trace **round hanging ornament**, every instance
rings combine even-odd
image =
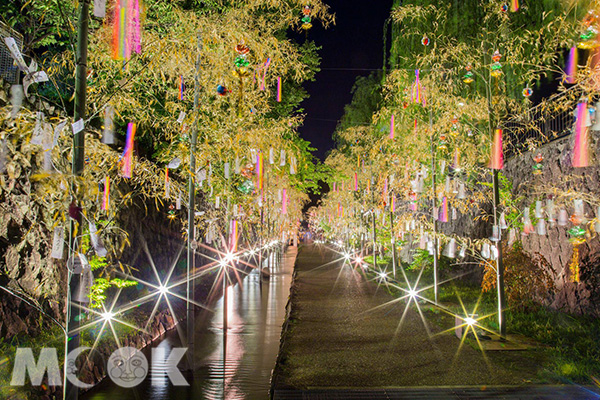
[[[470,63],[465,67],[466,72],[462,78],[464,83],[469,84],[473,82],[474,80],[474,75],[472,71],[472,67]]]
[[[534,158],[535,163],[533,166],[533,174],[535,175],[539,175],[541,174],[543,169],[543,165],[542,162],[544,158],[541,153],[537,153],[537,154]]]
[[[533,90],[528,86],[527,87],[523,89],[522,94],[525,98],[529,98],[533,94]]]
[[[218,85],[217,88],[217,93],[222,96],[226,96],[229,92],[230,94],[230,90],[229,90],[223,85]]]
[[[427,35],[428,34],[424,34],[421,40],[422,45],[427,46],[429,46],[430,42],[430,40]]]

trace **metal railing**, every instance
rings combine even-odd
[[[19,71],[3,38],[10,37],[14,38],[22,53],[23,47],[23,36],[19,33],[5,24],[1,22],[0,23],[0,76],[10,84],[17,84],[19,79]]]
[[[502,124],[504,132],[504,153],[506,158],[531,150],[555,140],[569,135],[572,131],[574,120],[574,110],[578,100],[577,96],[572,96],[577,87],[573,87],[549,98],[540,104],[531,108],[524,113],[516,116]]]

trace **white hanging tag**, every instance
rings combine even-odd
[[[112,106],[108,105],[104,111],[104,127],[102,139],[102,143],[107,144],[114,144],[114,117],[115,111]]]
[[[286,154],[285,150],[281,150],[280,155],[280,166],[285,166],[286,162]]]
[[[269,151],[269,164],[274,164],[274,149],[271,147]]]
[[[100,257],[106,257],[107,253],[108,253],[104,246],[102,241],[97,232],[96,224],[90,221],[88,224],[90,236],[90,241],[96,253]]]
[[[182,196],[181,192],[178,192],[178,196],[176,200],[176,209],[179,210],[181,209],[181,200]]]
[[[60,135],[65,127],[67,123],[67,121],[63,121],[58,125],[57,126],[54,131],[54,135],[52,145],[52,147],[55,147],[58,143],[58,142]]]
[[[23,85],[11,85],[11,102],[12,106],[11,113],[11,119],[16,118],[22,106],[24,96]]]
[[[443,175],[445,171],[446,165],[446,160],[441,160],[440,166],[441,174]]]
[[[36,145],[42,145],[43,141],[43,130],[45,119],[45,115],[41,112],[37,112],[36,115],[36,121],[32,136],[30,143]]]
[[[79,120],[73,123],[72,126],[72,130],[74,135],[84,130],[84,123],[83,119],[79,119]]]
[[[177,121],[180,125],[181,124],[183,123],[186,116],[186,113],[183,111],[181,111],[178,117]]]
[[[106,10],[106,0],[94,0],[94,4],[93,15],[98,18],[105,18]]]
[[[4,40],[10,52],[12,57],[16,63],[18,68],[24,72],[28,72],[27,66],[23,58],[20,50],[14,38],[10,37],[5,37]]]
[[[220,196],[216,196],[215,203],[215,208],[218,209],[220,208]]]
[[[52,249],[51,253],[51,257],[55,259],[62,259],[63,255],[64,247],[64,227],[56,227],[54,230]]]
[[[23,83],[24,93],[26,97],[28,94],[28,90],[31,84],[35,83],[39,83],[48,81],[49,79],[45,71],[38,71],[37,72],[31,73],[26,75],[23,79]]]
[[[177,157],[173,159],[169,162],[167,168],[172,169],[176,169],[180,166],[181,162],[181,160]]]
[[[224,165],[224,173],[225,179],[230,179],[230,163],[228,162],[227,161]]]
[[[240,166],[240,161],[239,157],[236,157],[235,162],[235,167],[234,171],[236,174],[240,174],[241,169]]]

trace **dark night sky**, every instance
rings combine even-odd
[[[344,106],[351,101],[351,90],[357,76],[368,75],[370,70],[383,68],[383,29],[385,21],[389,16],[393,0],[352,1],[346,0],[324,0],[336,15],[336,25],[324,30],[318,21],[308,33],[308,38],[315,41],[317,45],[323,47],[319,53],[322,58],[321,71],[316,76],[316,82],[309,82],[304,85],[311,97],[301,103],[307,115],[304,124],[299,130],[300,135],[318,149],[315,155],[323,161],[327,153],[333,146],[332,136],[338,121],[343,116]],[[303,34],[296,39],[304,40]]]

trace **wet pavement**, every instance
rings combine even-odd
[[[281,329],[284,322],[296,252],[296,248],[289,248],[284,255],[282,263],[271,268],[271,278],[260,283],[258,274],[254,271],[239,284],[228,288],[227,299],[227,332],[223,334],[223,297],[214,305],[214,314],[205,311],[196,316],[195,357],[196,370],[189,387],[175,387],[170,383],[165,370],[165,360],[160,358],[154,359],[145,351],[150,367],[149,375],[143,383],[133,389],[124,389],[107,379],[81,398],[85,400],[131,399],[150,400],[183,399],[268,399],[271,376],[279,349]],[[182,347],[178,332],[174,329],[152,345],[164,350],[165,358],[173,347]]]
[[[567,398],[582,399],[598,397],[587,388],[544,386],[542,392],[535,385],[541,383],[538,373],[543,361],[541,353],[536,351],[482,352],[466,344],[459,349],[460,341],[452,332],[442,333],[442,328],[428,321],[427,313],[420,314],[414,305],[408,309],[401,325],[400,321],[405,308],[405,302],[397,302],[386,307],[375,308],[395,299],[375,282],[367,280],[361,271],[344,262],[342,257],[323,246],[313,245],[300,248],[297,263],[297,277],[293,287],[290,328],[285,336],[282,359],[276,381],[275,399],[384,398],[549,398]]]

